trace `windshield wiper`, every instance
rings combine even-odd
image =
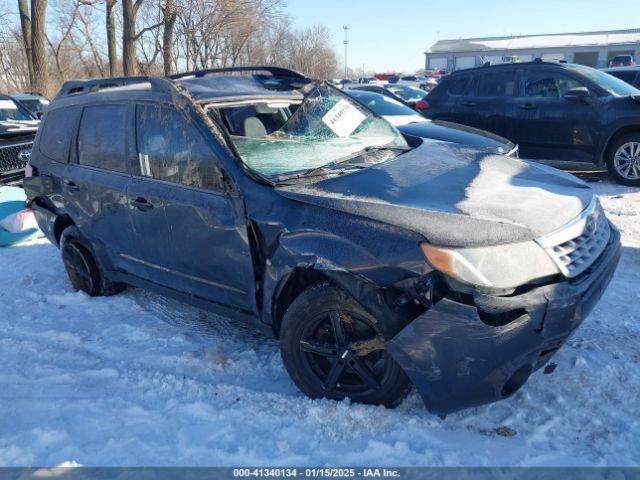
[[[352,168],[365,168],[365,166],[361,164],[348,164],[352,160],[358,158],[365,154],[377,151],[389,150],[405,152],[411,150],[411,147],[397,146],[369,146],[346,157],[320,166],[309,169],[293,175],[282,178],[284,180],[297,179],[303,177],[310,177],[332,173],[341,174]],[[341,169],[335,169],[338,165]]]
[[[379,151],[388,150],[404,152],[411,150],[411,147],[399,146],[370,146],[345,157],[320,166],[311,168],[291,175],[282,175],[275,179],[276,183],[283,183],[292,180],[297,180],[301,178],[309,178],[326,175],[330,173],[340,175],[352,169],[359,169],[366,168],[366,164],[360,163],[349,163],[350,161],[372,152]]]

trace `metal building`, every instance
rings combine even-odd
[[[544,60],[563,60],[599,68],[606,67],[614,56],[622,54],[632,54],[640,64],[640,29],[574,33],[460,39],[456,40],[439,40],[426,53],[425,69],[430,70],[439,68],[450,71],[479,66],[488,61],[493,64],[517,60],[522,62],[540,58]]]

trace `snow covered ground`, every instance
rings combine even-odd
[[[0,466],[55,465],[68,461],[91,466],[224,465],[478,465],[640,465],[640,192],[605,181],[594,184],[612,221],[622,229],[624,250],[618,273],[597,308],[554,359],[559,365],[554,375],[534,374],[525,387],[511,399],[451,415],[444,421],[426,412],[415,393],[397,410],[306,399],[289,380],[280,360],[277,342],[231,324],[226,319],[135,289],[112,298],[94,298],[72,292],[56,248],[42,240],[0,251]]]

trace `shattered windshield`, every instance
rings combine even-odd
[[[341,93],[325,84],[321,84],[309,92],[299,106],[291,113],[295,106],[274,110],[275,121],[270,121],[267,114],[270,110],[266,107],[254,110],[260,112],[242,119],[242,127],[237,131],[231,130],[233,141],[243,161],[252,169],[268,177],[277,177],[298,172],[304,172],[355,157],[377,147],[389,147],[386,156],[375,155],[379,162],[398,155],[398,149],[407,149],[408,145],[400,133],[388,122],[376,116]],[[221,109],[224,117],[230,119],[232,109]],[[278,129],[272,130],[274,124],[283,117]]]

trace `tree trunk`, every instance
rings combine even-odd
[[[29,79],[29,88],[33,90],[34,88],[34,82],[33,59],[31,35],[31,22],[27,0],[18,0],[19,13],[20,19],[21,29],[27,63]]]
[[[167,76],[171,75],[172,71],[173,50],[173,34],[176,17],[176,10],[174,0],[166,0],[164,11],[163,52],[163,59],[164,75]]]
[[[106,0],[106,21],[107,43],[109,66],[109,75],[112,77],[116,75],[117,67],[116,35],[113,9],[118,0]]]
[[[47,0],[31,0],[31,32],[32,52],[34,77],[33,90],[44,94],[48,93],[49,82],[48,73],[48,66],[45,47],[45,32],[46,10]]]
[[[136,49],[136,18],[137,12],[142,0],[137,0],[134,5],[133,0],[122,0],[123,14],[123,22],[122,43],[123,53],[122,57],[123,65],[123,72],[125,76],[131,76],[136,75],[137,70]]]

